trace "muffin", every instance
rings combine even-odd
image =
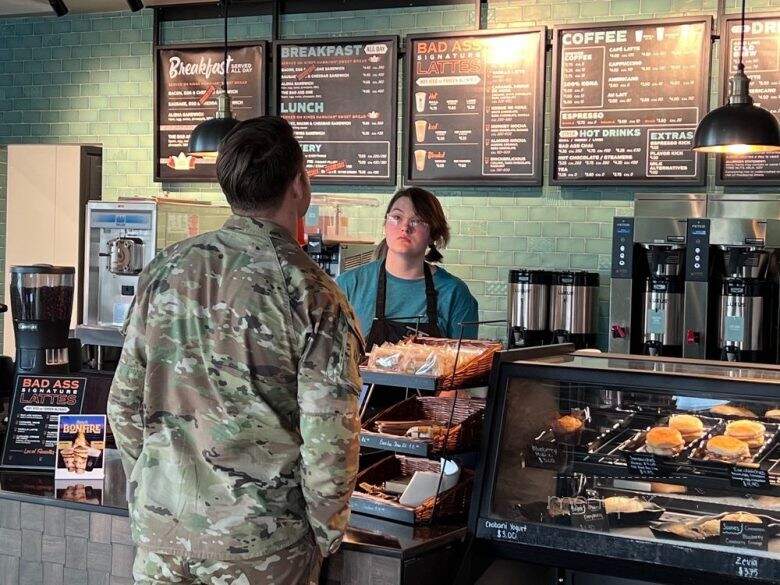
[[[761,447],[764,443],[764,435],[766,431],[766,427],[760,422],[749,420],[737,420],[727,424],[725,432],[725,436],[733,437],[747,443],[749,447],[754,448]]]
[[[575,433],[581,430],[584,424],[582,420],[572,415],[564,415],[554,421],[552,427],[554,432],[561,435]]]

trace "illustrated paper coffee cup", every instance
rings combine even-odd
[[[641,29],[637,30],[635,30],[635,42],[641,42],[643,37],[643,30]]]
[[[424,112],[426,102],[427,92],[416,92],[415,95],[416,109],[418,113]]]
[[[415,127],[416,139],[418,143],[423,143],[425,140],[426,131],[428,122],[424,120],[416,120],[415,123]]]
[[[425,167],[427,151],[420,149],[414,151],[415,161],[417,171],[423,171]]]

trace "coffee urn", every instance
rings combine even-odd
[[[16,346],[16,372],[23,374],[67,374],[71,371],[69,356],[69,330],[74,291],[75,268],[46,265],[27,266],[13,266],[10,270],[11,275],[10,296]]]
[[[508,297],[508,348],[525,347],[542,345],[549,340],[550,332],[548,324],[549,292],[552,275],[549,271],[536,270],[517,269],[509,271]]]
[[[598,296],[599,288],[599,277],[597,273],[573,271],[552,273],[550,292],[551,313],[550,326],[552,333],[551,339],[553,343],[573,343],[578,349],[596,346]]]
[[[718,308],[718,349],[722,360],[749,362],[770,362],[768,335],[770,323],[770,315],[769,306],[773,288],[772,282],[766,279],[769,255],[765,250],[753,247],[741,247],[719,246],[722,253],[724,276],[721,286]]]
[[[685,248],[679,245],[643,245],[646,251],[649,273],[645,280],[643,295],[643,323],[642,327],[643,353],[652,356],[669,356],[680,357],[682,353],[683,331],[683,303],[685,286],[683,272]]]

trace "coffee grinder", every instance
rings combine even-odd
[[[69,344],[69,330],[74,291],[75,268],[49,265],[34,265],[30,266],[12,266],[11,271],[10,296],[16,346],[16,374],[62,375],[70,373]]]

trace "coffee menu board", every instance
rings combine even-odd
[[[313,183],[360,184],[396,184],[397,58],[398,37],[286,41],[276,43],[274,48],[276,81],[275,85],[277,113],[291,123],[306,156],[309,175]]]
[[[216,182],[215,159],[188,154],[188,143],[191,132],[200,123],[215,116],[217,109],[217,96],[222,93],[224,66],[224,50],[222,46],[210,44],[163,47],[156,50],[155,121],[155,181]],[[263,115],[265,111],[265,42],[253,40],[251,44],[230,44],[228,54],[228,92],[231,98],[231,110],[234,117],[241,120]]]
[[[409,36],[407,48],[407,110],[405,136],[405,178],[407,183],[460,185],[471,184],[540,185],[542,180],[543,152],[543,118],[546,28],[540,28],[498,32],[476,32]]]
[[[80,414],[86,391],[87,379],[78,377],[58,376],[17,375],[15,382],[15,389],[11,400],[9,417],[0,465],[3,467],[54,470],[59,422],[59,415]]]
[[[691,151],[695,128],[708,109],[711,24],[710,16],[658,21],[641,21],[556,27],[554,31],[553,114],[554,128],[551,158],[551,183],[561,185],[608,185],[613,184],[670,185],[703,185],[706,173],[705,156]]]
[[[750,93],[755,103],[780,117],[780,14],[772,15],[748,15],[745,26],[743,57],[746,75],[750,78]],[[780,153],[724,155],[717,156],[716,185],[780,185]],[[722,51],[721,58],[721,75],[722,83],[720,105],[728,99],[728,81],[738,69],[740,42],[740,18],[735,16],[724,20],[721,36]]]

